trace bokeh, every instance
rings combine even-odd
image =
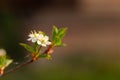
[[[13,63],[6,71],[13,67],[17,66],[25,61],[29,58],[27,51],[26,51],[18,44],[22,42],[30,43],[25,40],[29,37],[27,36],[31,30],[41,30],[47,33],[47,35],[51,36],[52,25],[56,25],[58,27],[68,27],[68,30],[63,42],[67,44],[67,46],[65,47],[59,47],[54,49],[54,54],[51,56],[53,57],[52,61],[44,60],[46,59],[41,59],[16,71],[0,78],[3,80],[120,80],[120,24],[120,1],[118,0],[0,0],[0,48],[4,48],[6,49],[9,56],[14,59]]]

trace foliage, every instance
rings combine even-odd
[[[53,46],[56,46],[54,47],[59,46],[66,46],[64,45],[66,44],[62,43],[62,40],[66,33],[67,28],[61,28],[59,29],[55,26],[53,26],[52,35],[52,40]]]

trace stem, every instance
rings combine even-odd
[[[35,61],[32,59],[31,59],[27,61],[22,64],[19,65],[11,69],[7,72],[2,75],[3,76],[4,76],[19,69]],[[46,53],[44,54],[49,53],[50,49],[51,51],[52,45],[49,45],[47,49],[42,53],[42,54]],[[39,48],[41,48],[40,46]]]
[[[37,50],[36,54],[32,57],[34,61],[35,60],[38,60],[38,56],[42,53],[40,53],[42,46],[38,46],[37,49]]]
[[[38,49],[38,53],[40,53],[40,48],[41,50],[42,46],[39,46]]]
[[[29,60],[20,65],[19,65],[14,68],[13,68],[7,72],[2,75],[3,76],[5,76],[6,75],[19,69],[22,67],[23,67],[33,62],[32,58],[31,60]]]
[[[53,45],[52,44],[48,46],[48,48],[42,53],[48,54],[52,54],[53,52]]]

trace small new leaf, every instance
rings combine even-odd
[[[6,62],[6,55],[4,56],[0,56],[0,67],[4,66]]]
[[[0,74],[1,76],[4,72],[4,69],[10,65],[13,61],[13,60],[8,58],[6,54],[6,51],[4,49],[0,49]]]
[[[46,58],[47,56],[47,54],[43,54],[39,55],[39,58]]]
[[[58,32],[58,36],[62,39],[65,35],[66,34],[67,28],[60,28]]]
[[[13,61],[12,59],[6,59],[6,62],[5,67],[9,66]]]
[[[33,47],[28,45],[29,44],[20,43],[20,45],[26,49],[28,51],[32,53],[35,53],[36,52],[34,48]]]
[[[66,33],[67,29],[68,28],[61,28],[59,29],[55,26],[53,26],[52,35],[52,43],[54,47],[59,46],[63,46],[62,40]]]
[[[52,33],[52,43],[55,44],[56,42],[56,36],[58,32],[58,30],[56,26],[53,26]]]
[[[42,54],[38,57],[41,58],[45,58],[49,60],[51,60],[51,58],[52,60],[51,55],[47,54]]]
[[[58,29],[54,24],[53,28],[53,32],[52,30],[53,34],[57,34],[58,33]]]
[[[48,60],[52,60],[52,59],[51,55],[48,54],[46,58]]]

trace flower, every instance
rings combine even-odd
[[[46,46],[51,44],[50,40],[49,42],[49,37],[47,36],[42,36],[42,38],[37,41],[38,45],[40,45],[44,47],[46,47]]]
[[[49,37],[45,35],[42,31],[39,31],[38,34],[35,30],[34,32],[30,32],[32,33],[27,36],[30,37],[26,40],[31,41],[34,43],[37,42],[37,44],[42,46],[45,47],[48,45],[52,44],[51,43],[49,40]]]
[[[33,42],[33,43],[37,41],[39,35],[36,31],[32,32],[31,30],[31,34],[28,35],[28,37],[31,37],[26,40],[31,41]]]

